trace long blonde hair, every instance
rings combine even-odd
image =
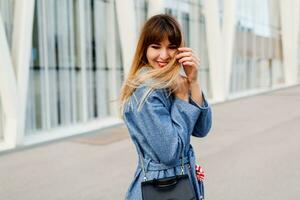
[[[166,38],[168,38],[169,42],[177,48],[184,45],[182,34],[179,23],[172,16],[165,14],[160,14],[152,17],[146,21],[142,29],[138,42],[132,64],[129,72],[122,86],[120,94],[120,107],[121,115],[123,115],[124,106],[125,104],[136,89],[142,84],[145,84],[151,89],[149,90],[168,88],[176,84],[176,81],[179,75],[180,66],[176,59],[174,58],[165,66],[162,68],[152,68],[149,64],[146,55],[147,49],[151,44],[158,43],[162,41]],[[142,68],[146,66],[150,67],[151,69],[144,73],[140,73]],[[141,101],[145,101],[146,96],[145,94]]]

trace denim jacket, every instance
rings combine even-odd
[[[204,191],[203,182],[197,180],[195,172],[195,157],[192,145],[190,143],[190,136],[201,137],[205,137],[209,132],[212,123],[211,108],[203,94],[204,102],[202,106],[199,105],[190,98],[188,102],[180,99],[172,95],[170,97],[166,89],[156,89],[149,93],[144,103],[138,111],[140,101],[148,90],[148,86],[141,86],[135,90],[124,107],[124,121],[129,131],[132,140],[135,145],[138,154],[140,155],[138,165],[133,180],[128,189],[125,200],[142,200],[141,187],[141,183],[144,179],[144,174],[142,168],[142,161],[144,165],[147,179],[151,180],[155,178],[163,178],[181,174],[181,163],[180,159],[183,152],[184,160],[184,173],[188,174],[193,186],[198,200],[204,198]]]

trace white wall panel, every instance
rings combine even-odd
[[[281,0],[280,5],[282,33],[283,49],[284,67],[285,81],[287,85],[293,85],[298,83],[298,72],[299,68],[298,67],[297,56],[299,36],[298,31],[299,33],[299,10],[300,8],[299,1],[287,0]]]
[[[11,56],[9,47],[5,31],[3,24],[1,13],[0,14],[0,96],[2,104],[4,119],[3,127],[4,127],[3,133],[5,146],[9,148],[13,148],[16,144],[17,130],[17,123],[18,105],[17,82],[15,77],[15,73],[13,68],[13,64],[11,60]],[[0,150],[4,147],[0,146]]]
[[[125,77],[128,72],[129,72],[134,54],[135,49],[137,41],[137,34],[139,34],[135,31],[137,30],[136,25],[137,27],[136,18],[136,12],[133,0],[116,0],[116,11],[120,37],[122,51],[122,55],[124,67]]]
[[[208,50],[208,54],[210,66],[210,74],[212,98],[216,101],[221,101],[225,100],[225,85],[226,81],[224,76],[225,72],[222,48],[223,50],[223,44],[221,38],[221,33],[219,21],[219,15],[218,0],[210,0],[205,2],[205,8],[204,12],[206,19],[207,36]]]
[[[14,9],[15,11],[13,29],[13,35],[12,56],[12,60],[16,69],[17,78],[18,96],[19,96],[18,101],[19,106],[18,119],[18,131],[17,144],[21,143],[24,136],[25,129],[26,113],[27,98],[29,77],[29,70],[31,54],[32,40],[33,17],[35,0],[29,0],[27,1],[15,1],[15,5]]]

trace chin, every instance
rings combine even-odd
[[[167,65],[160,66],[162,65],[157,65],[156,64],[157,68],[162,68],[166,66]]]
[[[159,65],[152,65],[152,67],[157,69],[158,68],[162,68],[164,66],[160,67]]]
[[[159,64],[155,63],[150,65],[154,68],[162,68],[166,66],[167,65],[160,66]]]

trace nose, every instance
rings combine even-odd
[[[160,58],[163,60],[167,60],[169,58],[169,54],[168,49],[164,48],[162,48],[160,52]]]

